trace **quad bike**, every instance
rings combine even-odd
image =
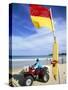
[[[49,72],[47,67],[40,68],[34,69],[33,65],[32,67],[28,67],[30,68],[25,72],[22,74],[22,78],[23,79],[19,80],[20,85],[25,86],[31,86],[33,82],[33,80],[37,80],[36,79],[43,81],[41,82],[48,82],[49,78]]]
[[[11,78],[13,77],[19,80],[18,83],[22,86],[31,86],[34,80],[38,80],[42,82],[46,82],[44,83],[48,82],[49,78],[49,72],[47,67],[37,68],[36,69],[32,66],[25,69],[27,70],[22,72],[24,73],[19,73],[21,74],[10,76],[9,74],[10,78],[10,82],[9,85],[12,86],[16,86],[14,82],[13,83]]]

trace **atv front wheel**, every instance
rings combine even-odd
[[[23,81],[24,86],[31,86],[33,82],[33,77],[31,76],[27,76],[26,78],[25,76],[24,83]]]

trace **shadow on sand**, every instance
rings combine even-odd
[[[19,82],[17,83],[21,86],[23,86],[23,75],[21,74],[17,74],[11,75],[10,73],[9,78],[9,79],[13,78],[15,80]],[[13,86],[13,82],[12,80],[12,84]]]

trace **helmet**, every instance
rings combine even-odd
[[[38,62],[39,61],[38,57],[36,61]]]

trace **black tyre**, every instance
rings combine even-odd
[[[47,73],[45,73],[42,79],[44,83],[45,82],[48,82],[49,78],[49,74]]]
[[[32,76],[29,76],[25,77],[23,84],[25,86],[31,86],[33,82],[33,77]]]

